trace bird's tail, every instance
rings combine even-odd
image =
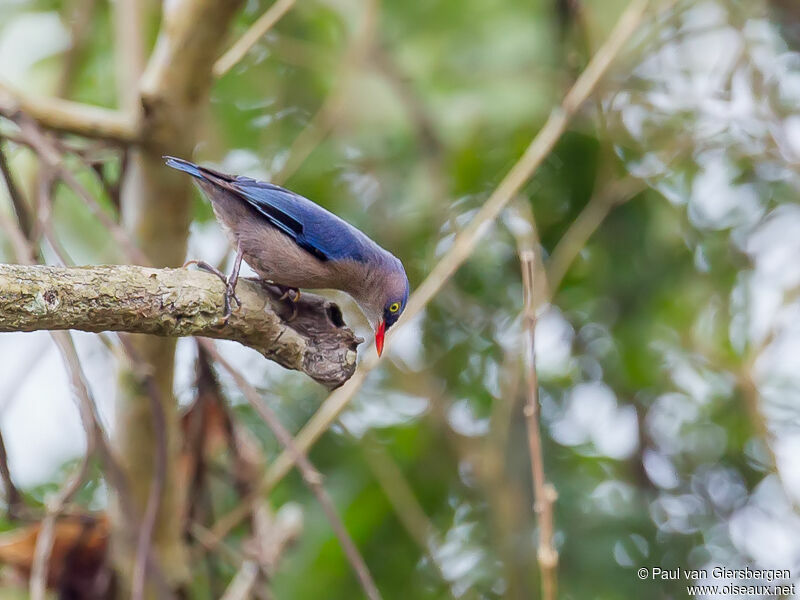
[[[187,173],[200,179],[207,179],[201,167],[191,162],[178,158],[170,156],[162,156],[165,160],[166,165],[173,168]]]

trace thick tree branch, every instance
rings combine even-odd
[[[233,340],[253,348],[284,367],[301,371],[329,388],[340,386],[352,375],[355,367],[357,345],[362,341],[344,326],[338,306],[318,296],[304,293],[298,304],[298,316],[287,323],[292,311],[277,289],[249,280],[241,280],[236,292],[244,306],[234,313],[226,325],[221,324],[224,288],[218,278],[207,273],[185,269],[153,269],[135,266],[101,266],[70,268],[44,266],[0,265],[0,332],[74,329],[93,332],[106,331],[122,331],[173,337],[193,335]]]

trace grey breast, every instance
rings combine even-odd
[[[201,180],[200,185],[210,199],[215,214],[233,245],[239,245],[242,249],[244,261],[262,278],[289,287],[313,289],[342,289],[336,267],[329,262],[321,261],[305,250],[296,245],[291,238],[274,227],[233,193]]]

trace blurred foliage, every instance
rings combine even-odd
[[[556,514],[560,598],[683,598],[685,582],[640,581],[635,569],[755,565],[800,570],[797,449],[800,367],[798,170],[800,159],[800,58],[780,35],[798,29],[796,15],[779,3],[710,0],[678,3],[646,28],[519,197],[533,209],[545,262],[592,197],[626,176],[642,181],[641,191],[611,211],[581,249],[540,320],[537,340],[547,475],[559,492]],[[215,85],[194,156],[229,171],[267,178],[279,175],[322,106],[321,136],[285,184],[356,224],[404,260],[413,287],[419,284],[522,151],[609,30],[624,3],[535,0],[449,0],[379,3],[374,28],[364,21],[366,0],[300,1],[237,67]],[[397,338],[392,358],[369,382],[339,426],[325,436],[310,453],[386,598],[538,598],[536,536],[519,377],[521,288],[515,238],[502,219],[423,315]],[[276,598],[352,599],[362,594],[329,525],[297,474],[291,474],[270,496],[276,507],[290,500],[303,503],[307,526],[270,584]],[[312,415],[325,393],[297,374],[281,372],[250,353],[228,348],[294,432]],[[108,5],[100,2],[70,95],[75,100],[114,106],[113,42]],[[422,549],[407,532],[370,465],[368,439],[377,439],[400,469],[435,531]],[[59,236],[77,262],[104,262],[118,259],[104,232],[67,191],[59,188],[55,208]],[[67,29],[76,0],[23,0],[0,3],[0,43],[29,15],[56,12]],[[30,66],[21,85],[50,92],[62,53],[52,52]],[[223,377],[238,418],[256,433],[269,457],[279,450],[271,435]],[[222,561],[196,571],[196,597],[212,597],[210,579],[231,578],[236,568]],[[197,227],[189,253],[222,243],[212,227]],[[269,5],[250,0],[230,38],[244,31]],[[211,211],[198,194],[196,222],[212,222]],[[214,511],[223,515],[237,500],[221,494]],[[12,157],[20,170],[27,157],[20,148]]]

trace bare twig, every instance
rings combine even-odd
[[[527,426],[535,501],[534,510],[538,517],[539,531],[539,542],[537,556],[542,575],[542,595],[544,600],[555,600],[557,575],[558,554],[553,545],[553,504],[556,498],[555,489],[545,480],[542,446],[539,428],[539,413],[538,382],[535,364],[535,351],[534,347],[536,319],[535,288],[535,253],[533,248],[522,248],[520,254],[524,295],[524,325],[526,338],[524,364],[527,388],[527,401],[523,410]]]
[[[591,197],[589,201],[561,238],[551,254],[547,269],[547,281],[553,293],[558,289],[569,267],[578,255],[589,239],[614,207],[627,201],[647,187],[646,182],[630,177],[614,181]]]
[[[373,436],[368,435],[363,439],[364,449],[364,456],[371,472],[378,482],[403,527],[411,538],[419,546],[443,582],[448,581],[437,555],[440,545],[440,537],[433,524],[424,511],[412,488],[399,467],[386,450]]]
[[[26,237],[30,237],[33,227],[33,220],[30,213],[31,209],[26,203],[12,175],[7,158],[0,144],[0,174],[3,178],[10,197],[11,201],[22,231]]]
[[[326,137],[338,121],[344,107],[345,95],[349,89],[353,73],[372,47],[378,15],[377,0],[364,0],[365,6],[362,12],[362,21],[357,32],[353,36],[339,69],[339,76],[333,89],[301,133],[296,138],[289,149],[287,162],[271,179],[276,183],[281,184],[285,182],[298,170],[313,151]]]
[[[69,96],[75,80],[75,76],[88,40],[91,30],[92,19],[95,13],[97,5],[97,0],[77,0],[73,9],[70,30],[70,45],[64,55],[63,64],[57,88],[57,94],[60,98]]]
[[[66,168],[62,155],[55,144],[29,117],[26,113],[18,113],[13,117],[20,127],[21,133],[28,141],[44,165],[58,175],[82,200],[90,211],[112,235],[128,257],[142,265],[150,264],[147,258],[123,228],[109,216],[107,212],[100,206],[94,197],[78,179],[70,169]]]
[[[409,119],[418,133],[423,151],[432,159],[439,161],[443,153],[443,145],[436,128],[434,120],[410,81],[397,64],[392,55],[382,46],[376,42],[371,49],[370,56],[372,63],[386,79],[405,108],[408,114]]]
[[[379,600],[381,596],[360,553],[341,520],[331,499],[322,484],[322,477],[307,457],[296,445],[291,435],[268,405],[264,403],[256,389],[218,353],[210,341],[203,340],[201,342],[214,360],[228,372],[254,409],[261,417],[281,444],[296,463],[305,483],[316,497],[328,519],[334,532],[366,595],[371,600]]]
[[[7,517],[9,521],[16,520],[23,505],[22,496],[13,481],[8,464],[8,458],[2,433],[0,431],[0,477],[2,479],[7,507]]]
[[[246,600],[250,598],[254,587],[257,581],[259,573],[259,566],[255,561],[249,560],[245,560],[223,595],[221,600]]]
[[[510,428],[518,413],[517,408],[522,374],[517,350],[521,341],[506,352],[501,368],[499,396],[493,401],[489,432],[478,446],[475,473],[484,490],[492,518],[492,529],[507,581],[506,598],[523,598],[532,596],[528,589],[530,567],[527,563],[519,560],[519,549],[515,542],[519,532],[523,531],[528,520],[525,502],[526,497],[518,477],[509,477],[507,472],[509,447],[508,443]]]
[[[18,261],[25,264],[33,264],[35,261],[34,251],[25,235],[20,228],[18,222],[14,223],[10,217],[3,211],[0,211],[0,228],[6,235],[11,245],[12,251]]]
[[[213,75],[218,78],[223,76],[234,66],[242,60],[247,53],[293,6],[296,0],[277,0],[213,65]]]
[[[57,494],[47,504],[47,512],[37,537],[29,583],[29,587],[31,600],[45,600],[49,562],[53,546],[56,521],[74,495],[79,491],[85,480],[90,462],[91,448],[87,448],[87,452],[73,475],[67,479]]]
[[[254,520],[253,534],[251,542],[252,552],[267,577],[273,576],[283,552],[301,535],[303,527],[303,515],[301,507],[292,501],[281,506],[274,515],[265,500],[254,511]]]
[[[348,73],[343,73],[328,96],[306,126],[294,140],[288,151],[288,157],[285,163],[278,172],[273,175],[270,179],[279,185],[284,183],[298,170],[313,151],[326,137],[338,120],[344,105],[344,92],[347,88],[349,77]]]

